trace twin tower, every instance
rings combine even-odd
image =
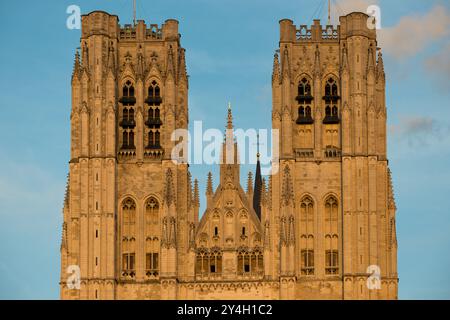
[[[80,50],[76,53],[72,78],[71,157],[63,214],[60,291],[61,299],[396,299],[398,288],[396,224],[395,219],[396,209],[386,151],[385,75],[382,54],[377,46],[376,31],[368,28],[368,16],[360,12],[340,17],[340,26],[322,26],[317,19],[312,26],[296,27],[291,20],[281,19],[279,49],[274,57],[272,76],[272,127],[279,130],[279,156],[276,173],[261,180],[258,171],[254,189],[250,180],[246,191],[241,186],[238,162],[222,162],[217,188],[209,174],[206,189],[207,208],[199,219],[199,193],[197,180],[192,182],[188,164],[170,159],[175,143],[170,136],[175,129],[188,129],[188,80],[184,50],[181,46],[177,20],[168,20],[161,26],[139,22],[134,25],[119,26],[117,16],[98,11],[82,16]],[[226,137],[223,150],[238,150],[232,134]],[[233,129],[231,108],[229,109],[227,128]]]

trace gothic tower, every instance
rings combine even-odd
[[[322,27],[317,19],[309,29],[305,24],[296,29],[291,20],[281,20],[279,49],[274,58],[272,81],[273,94],[272,127],[280,132],[280,154],[279,169],[272,179],[272,212],[266,221],[271,227],[272,248],[271,259],[275,262],[270,271],[271,275],[281,277],[280,297],[315,298],[324,297],[348,299],[397,299],[397,268],[396,263],[395,206],[386,152],[386,125],[385,80],[382,55],[377,46],[376,31],[367,27],[368,15],[361,13],[352,13],[340,18],[340,25],[336,28],[329,25]],[[368,285],[379,272],[381,277],[381,283]]]
[[[174,144],[171,134],[176,129],[188,129],[188,80],[185,63],[185,50],[181,47],[177,20],[168,20],[161,26],[138,21],[136,25],[119,26],[118,17],[99,11],[82,16],[81,53],[76,53],[72,80],[71,157],[64,212],[63,237],[61,249],[61,297],[65,299],[113,299],[146,297],[176,299],[176,282],[186,276],[186,260],[188,224],[197,220],[187,164],[174,162],[171,155]],[[69,290],[67,284],[68,266],[79,266],[81,278],[81,290]]]

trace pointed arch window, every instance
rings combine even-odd
[[[331,197],[328,197],[325,203],[325,207],[326,211],[325,220],[328,222],[336,222],[338,219],[338,203],[337,199],[333,196],[329,196]]]
[[[148,88],[148,96],[145,102],[149,105],[148,114],[148,118],[146,122],[146,125],[151,128],[159,128],[162,124],[160,116],[160,106],[162,102],[161,91],[159,85],[154,79]]]
[[[306,78],[305,77],[299,82],[298,87],[298,94],[296,98],[296,100],[300,103],[307,101],[305,102],[311,102],[313,99],[310,81]]]
[[[149,149],[161,149],[160,139],[160,135],[162,123],[161,116],[161,106],[162,100],[160,87],[156,80],[153,80],[148,88],[148,96],[145,102],[148,104],[148,115],[147,119],[145,123],[148,128],[148,142],[146,148]]]
[[[122,112],[122,118],[119,124],[122,128],[127,129],[134,129],[136,125],[134,107],[123,107]]]
[[[123,129],[122,134],[122,144],[121,149],[128,149],[128,150],[132,149],[136,149],[134,141],[134,133],[133,129]]]
[[[146,122],[144,123],[150,128],[155,128],[159,129],[161,127],[162,123],[161,117],[160,114],[160,108],[156,106],[157,107],[154,107],[150,106],[148,110],[148,117]]]
[[[145,272],[145,276],[149,279],[156,279],[159,275],[160,237],[160,207],[159,203],[157,199],[152,197],[146,201],[145,206]]]
[[[337,275],[339,272],[339,242],[338,244],[339,236],[338,228],[339,218],[339,213],[338,200],[333,196],[329,196],[325,201],[324,234],[325,232],[325,275]]]
[[[205,278],[207,279],[213,277],[219,277],[222,273],[222,251],[218,248],[213,248],[210,250],[202,248],[197,252],[196,259],[196,276],[199,278]]]
[[[238,275],[243,276],[251,275],[252,276],[262,276],[264,272],[264,265],[263,254],[259,247],[252,250],[248,250],[247,248],[240,248],[237,253],[237,261]]]
[[[122,133],[122,149],[128,149],[128,143],[129,145],[128,138],[128,134],[129,134],[125,129]]]
[[[158,129],[150,129],[148,133],[148,144],[146,148],[149,149],[161,149],[160,136],[160,130]]]
[[[119,125],[122,131],[122,142],[121,149],[135,149],[134,136],[134,130],[136,126],[135,115],[135,111],[134,106],[136,102],[134,84],[128,79],[123,86],[122,91],[122,96],[119,102],[122,103],[122,110],[121,108],[122,116]]]
[[[213,249],[209,257],[209,271],[211,274],[215,274],[217,275],[222,273],[222,252],[218,249]]]
[[[301,268],[300,273],[304,276],[310,275],[314,275],[315,268],[314,267],[314,235],[315,231],[314,216],[314,202],[310,196],[305,196],[302,200],[300,204],[300,248]]]
[[[323,121],[324,124],[338,124],[340,121],[339,116],[338,101],[340,98],[338,92],[338,86],[336,80],[330,77],[327,81],[325,85],[325,94],[323,98],[325,101],[325,117]]]
[[[299,124],[312,124],[314,121],[312,117],[311,108],[311,103],[313,99],[310,81],[305,77],[298,83],[298,94],[296,98],[298,102],[298,117],[296,123]]]
[[[308,249],[302,249],[301,252],[301,275],[305,276],[306,275],[314,275],[314,250]]]
[[[121,254],[122,276],[126,278],[134,278],[136,273],[135,255],[136,245],[136,206],[135,202],[131,198],[127,198],[122,202],[121,209],[122,216],[121,217]]]
[[[135,105],[136,102],[135,91],[133,83],[129,80],[127,80],[123,86],[122,89],[122,96],[119,100],[120,104],[121,102],[123,106],[130,106]]]
[[[336,82],[333,78],[329,78],[325,86],[325,99],[337,99],[339,98],[338,93],[338,87]]]
[[[337,275],[338,273],[339,267],[338,262],[339,264],[339,258],[338,251],[336,250],[326,250],[325,254],[326,260],[326,268],[325,270],[327,275]]]
[[[241,275],[248,273],[250,273],[251,269],[250,268],[250,261],[251,257],[249,252],[246,250],[240,250],[238,253],[238,274]]]
[[[148,95],[145,101],[149,106],[159,106],[162,102],[161,92],[159,84],[154,80],[153,80],[148,88]]]

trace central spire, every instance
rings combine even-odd
[[[233,185],[239,185],[239,160],[237,143],[234,137],[233,126],[233,119],[232,112],[231,103],[228,103],[227,122],[222,149],[221,160],[221,171],[220,175],[221,185],[225,185],[224,181],[233,181]]]
[[[231,102],[228,103],[228,108],[227,125],[227,129],[233,129],[233,125],[232,121],[233,119],[232,115]]]

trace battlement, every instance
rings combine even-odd
[[[307,25],[301,25],[296,31],[296,41],[336,41],[339,39],[339,26],[335,27],[332,25],[326,25],[324,29],[320,24],[320,20],[314,20],[314,23],[309,30]]]
[[[82,38],[86,38],[95,35],[102,35],[125,41],[171,40],[177,40],[181,37],[178,32],[178,21],[174,19],[168,19],[160,26],[157,24],[152,24],[148,25],[142,20],[137,21],[136,25],[129,24],[121,25],[119,23],[119,18],[115,15],[108,14],[107,12],[101,11],[94,11],[82,16]]]
[[[339,18],[340,24],[336,26],[330,25],[322,26],[319,19],[315,19],[313,25],[301,25],[297,28],[290,19],[286,19],[280,20],[280,42],[337,42],[341,39],[353,36],[363,36],[372,39],[376,39],[376,33],[375,29],[368,29],[367,22],[369,18],[367,14],[359,12],[354,12]]]
[[[154,24],[146,25],[143,20],[138,20],[136,25],[126,24],[122,27],[120,27],[119,38],[121,40],[136,40],[140,41],[149,40],[178,40],[180,36],[178,32],[178,21],[173,19],[169,19],[161,26]]]

